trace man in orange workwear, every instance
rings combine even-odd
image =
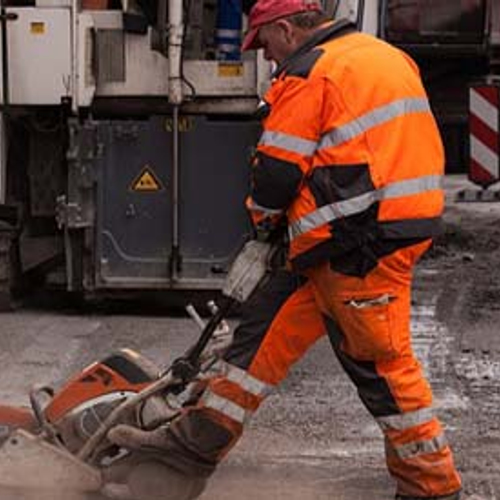
[[[288,228],[288,270],[277,270],[252,297],[216,376],[212,377],[197,402],[186,407],[180,418],[149,433],[121,425],[110,433],[110,440],[133,449],[157,448],[176,471],[189,477],[207,477],[238,439],[248,418],[255,412],[267,394],[283,380],[291,367],[317,339],[327,333],[340,363],[355,384],[361,399],[385,435],[387,466],[397,485],[396,499],[459,499],[461,484],[444,432],[432,409],[432,394],[410,345],[410,297],[413,268],[440,229],[443,200],[442,179],[444,164],[442,143],[415,63],[403,51],[358,30],[347,20],[330,21],[315,0],[257,0],[250,13],[250,29],[244,41],[243,50],[263,48],[265,58],[277,64],[272,83],[259,108],[263,129],[252,166],[252,189],[247,203],[259,238],[266,238],[285,224]]]

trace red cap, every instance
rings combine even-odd
[[[261,26],[267,24],[280,18],[308,11],[322,11],[322,7],[319,0],[258,0],[251,10],[249,16],[249,29],[243,41],[242,48],[243,51],[260,48],[257,38],[258,32]]]

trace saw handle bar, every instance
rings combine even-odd
[[[200,370],[200,358],[202,353],[213,336],[214,333],[227,315],[236,301],[228,297],[223,297],[221,305],[212,309],[213,313],[209,320],[205,325],[199,338],[195,345],[191,347],[187,354],[175,360],[170,368],[174,377],[180,380],[184,386],[196,376]]]
[[[207,323],[201,318],[193,304],[188,304],[185,308],[189,315],[197,325],[201,331],[203,331]],[[209,300],[206,304],[211,314],[214,315],[218,312],[219,308],[214,300]],[[229,330],[229,326],[225,320],[222,320],[219,325],[218,329],[222,332],[226,332]],[[215,336],[217,334],[217,330],[214,333]]]

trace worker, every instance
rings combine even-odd
[[[285,377],[292,365],[321,337],[327,333],[340,363],[355,384],[361,400],[385,434],[387,468],[396,482],[396,499],[458,500],[462,484],[446,439],[432,406],[432,393],[410,344],[410,297],[414,267],[439,232],[444,200],[442,185],[444,161],[441,139],[416,65],[407,54],[377,38],[357,31],[347,20],[330,20],[316,0],[257,0],[251,11],[243,50],[263,49],[264,57],[276,63],[272,83],[259,108],[263,129],[252,164],[252,186],[247,204],[259,238],[269,238],[286,223],[289,243],[287,270],[277,270],[252,298],[216,375],[210,377],[195,404],[188,404],[176,421],[148,432],[125,426],[115,427],[108,437],[117,444],[136,450],[157,449],[177,472],[188,477],[208,477],[241,436],[244,426],[266,397]]]

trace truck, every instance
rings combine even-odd
[[[7,308],[12,296],[37,284],[48,289],[55,287],[83,296],[152,291],[157,292],[220,289],[229,265],[251,230],[244,206],[249,180],[249,161],[259,136],[259,124],[254,112],[267,87],[272,67],[259,53],[241,54],[240,46],[253,0],[2,0],[0,11],[1,36],[0,131],[0,306]],[[360,28],[405,49],[418,63],[444,138],[449,172],[467,171],[484,188],[498,181],[498,110],[500,50],[500,2],[493,0],[325,0],[324,7],[333,18],[347,17]],[[473,104],[493,124],[486,150],[471,134],[472,122],[482,132],[470,110]]]

